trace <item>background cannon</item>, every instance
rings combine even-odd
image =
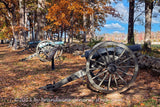
[[[36,50],[37,45],[42,41],[31,41],[27,42],[27,43],[23,50],[18,52],[18,54],[20,54],[25,51],[27,50],[27,51],[31,52],[35,52]]]
[[[122,91],[130,86],[135,79],[136,79],[138,71],[138,65],[137,60],[133,52],[137,50],[130,50],[134,47],[128,47],[122,44],[114,42],[101,42],[96,45],[86,54],[85,55],[87,61],[86,64],[86,68],[83,69],[78,71],[66,78],[56,83],[54,81],[53,84],[49,84],[43,87],[40,87],[40,89],[49,90],[56,90],[62,86],[63,85],[69,82],[82,77],[85,76],[87,76],[89,82],[89,86],[96,91],[98,91],[104,93],[109,93],[117,91]],[[136,49],[138,50],[141,48],[140,47]]]
[[[63,51],[63,49],[61,45],[65,44],[63,43],[65,42],[59,41],[54,42],[50,40],[44,40],[38,43],[37,44],[36,48],[36,52],[33,54],[21,60],[24,61],[25,61],[32,58],[36,56],[40,59],[40,61],[46,62],[47,61],[51,61],[53,56],[54,60],[55,59],[62,55]]]

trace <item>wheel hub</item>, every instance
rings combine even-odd
[[[117,69],[116,66],[117,65],[111,64],[107,67],[107,69],[108,71],[113,74],[114,73],[115,73]]]

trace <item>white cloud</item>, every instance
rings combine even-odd
[[[139,8],[140,6],[139,11],[136,11],[136,8],[135,10],[135,17],[136,19],[139,14],[140,16],[137,18],[140,19],[144,24],[145,22],[145,5],[146,4],[143,3],[139,4]],[[159,14],[160,10],[160,6],[155,6],[153,10],[152,17],[152,24],[156,24],[160,23],[160,19],[159,21],[160,17],[160,12]],[[139,25],[141,23],[137,22],[135,24]],[[140,14],[141,14],[142,15],[140,15]]]
[[[159,21],[160,17],[160,16],[155,16],[157,17],[153,17],[152,20],[152,24],[160,24],[160,19]]]
[[[120,14],[121,18],[121,19],[117,17],[113,17],[110,15],[108,15],[107,20],[110,20],[119,21],[123,23],[128,23],[128,7],[125,7],[123,3],[117,3],[117,4],[113,6],[118,13]]]
[[[122,18],[122,22],[125,23],[129,22],[128,21],[128,17],[129,13],[128,11],[128,7],[125,7],[123,3],[118,3],[119,4],[115,5],[115,8],[119,13]]]
[[[155,6],[153,10],[153,15],[158,15],[160,11],[160,6]]]
[[[105,24],[104,27],[108,29],[117,30],[122,30],[126,29],[119,24],[117,23],[112,23],[110,24]]]
[[[144,12],[145,8],[145,4],[143,3],[136,3],[137,5],[134,11],[135,11],[134,16],[134,20],[136,20],[135,24],[138,25],[143,24],[141,23],[145,23],[145,10]]]
[[[116,31],[112,32],[116,34],[118,34],[122,32]]]
[[[159,21],[160,17],[160,6],[155,6],[153,10],[153,16],[152,14],[153,18],[152,16],[152,22],[153,24],[157,24],[160,23],[160,19]]]

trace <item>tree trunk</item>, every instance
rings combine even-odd
[[[22,0],[19,0],[20,16],[20,25],[21,29],[19,35],[20,33],[20,46],[23,47],[25,46],[26,42],[26,33],[24,28],[26,27],[26,20],[27,22],[26,17],[26,13],[25,9],[26,11],[25,6],[25,0],[24,0],[24,4]]]
[[[12,48],[13,50],[17,50],[18,44],[18,34],[15,33],[14,25],[15,26],[16,25],[16,21],[13,19],[17,19],[16,18],[14,14],[13,12],[12,15],[12,19],[10,23],[11,23],[12,32],[14,40],[13,43],[13,47]]]
[[[59,42],[60,38],[60,33],[59,35],[60,31],[58,29],[58,35],[57,39]]]
[[[68,43],[72,42],[70,41],[71,35],[69,33],[68,38]]]
[[[128,44],[135,44],[134,37],[134,10],[135,0],[130,0],[129,5],[129,15],[128,28]]]
[[[32,40],[34,41],[38,38],[37,35],[36,30],[37,32],[36,27],[37,29],[36,20],[36,16],[35,18],[36,14],[36,11],[33,11],[33,19],[32,24],[33,22],[32,29]]]
[[[13,50],[17,50],[18,44],[18,36],[16,34],[14,37],[13,47],[12,48]]]
[[[62,41],[63,33],[63,26],[61,26],[61,32],[60,41]]]
[[[1,44],[4,44],[4,42],[5,41],[1,40]]]
[[[71,43],[73,43],[73,41],[74,35],[72,33]]]
[[[83,38],[83,42],[86,42],[86,20],[87,22],[86,18],[86,14],[83,14],[83,25],[84,29]],[[85,4],[85,0],[83,0],[84,6]],[[85,10],[84,9],[84,11],[85,11]]]
[[[15,14],[16,10],[15,4],[14,6],[13,4],[11,9],[9,6],[9,4],[6,4],[4,3],[6,7],[7,11],[8,16],[7,14],[6,17],[10,22],[11,27],[14,40],[13,44],[14,42],[12,49],[15,50],[17,49],[17,46],[18,36],[15,32],[14,26],[15,27],[17,22],[16,21],[16,12]],[[3,3],[3,2],[2,1],[2,3]]]
[[[94,14],[93,12],[90,16],[91,26],[91,32],[90,33],[93,39],[95,37],[95,33],[94,20]]]
[[[153,1],[149,0],[145,0],[145,31],[144,44],[144,48],[145,50],[150,51],[151,49],[151,27],[152,15],[153,5]]]
[[[38,4],[37,15],[37,33],[36,31],[37,35],[36,33],[37,39],[37,40],[42,39],[44,39],[44,33],[43,28],[45,25],[44,21],[45,23],[45,16],[43,12],[40,10],[44,9],[45,0],[38,0]]]
[[[94,18],[94,13],[90,14],[90,33],[89,33],[93,39],[95,36],[95,31]],[[95,2],[94,1],[90,1],[90,9],[91,7],[94,11],[94,6]]]
[[[63,29],[65,29],[64,32],[65,33],[64,36],[64,43],[66,43],[66,28]]]

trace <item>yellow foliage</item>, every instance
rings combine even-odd
[[[65,13],[62,13],[61,18],[65,18]]]
[[[47,25],[49,26],[45,26],[43,29],[44,31],[48,31],[46,30],[51,29],[51,26]]]
[[[57,21],[55,22],[54,23],[54,24],[59,26],[60,25],[62,24]]]
[[[8,39],[12,37],[12,31],[10,27],[8,27],[4,26],[1,30],[0,28],[0,39],[3,39],[8,38]]]

